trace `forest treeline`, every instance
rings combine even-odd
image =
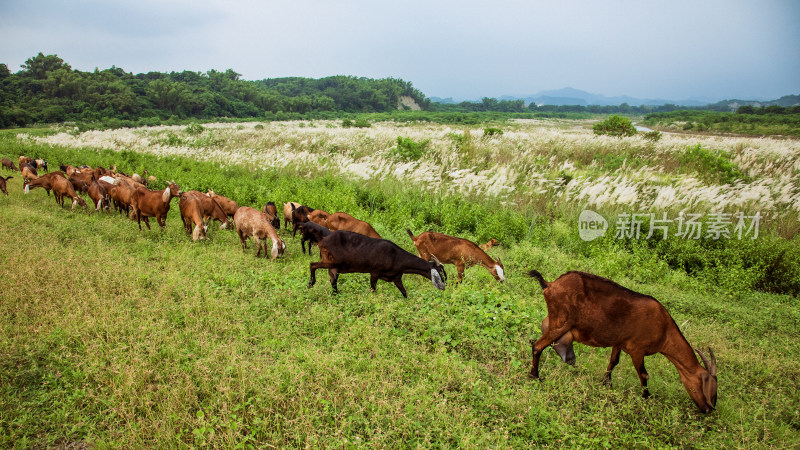
[[[198,72],[187,71],[166,73],[156,72],[134,74],[117,67],[89,72],[75,70],[59,56],[39,54],[26,60],[18,72],[12,73],[6,64],[0,64],[0,128],[28,126],[34,124],[73,122],[86,127],[110,128],[180,123],[193,120],[300,120],[334,119],[359,115],[371,120],[427,121],[472,124],[515,118],[588,118],[598,114],[649,115],[650,123],[690,122],[695,130],[746,131],[749,135],[764,132],[781,135],[786,128],[797,128],[798,107],[773,105],[761,109],[750,105],[741,106],[737,118],[729,119],[732,113],[711,113],[731,107],[725,102],[692,109],[672,104],[658,106],[621,104],[611,106],[589,105],[526,105],[523,100],[500,100],[484,97],[481,101],[453,104],[433,102],[409,82],[394,78],[374,79],[342,75],[316,79],[292,77],[254,81],[242,80],[234,70]],[[400,100],[403,96],[411,98],[422,111],[414,111]],[[797,104],[796,96],[786,96],[787,104]],[[681,114],[692,114],[692,119],[681,119]],[[760,116],[756,119],[743,119],[744,116]]]
[[[394,78],[372,79],[347,76],[334,76],[318,79],[292,77],[251,81],[239,79],[241,75],[230,69],[223,72],[214,70],[203,73],[189,71],[165,73],[155,72],[132,74],[118,67],[90,72],[75,70],[59,56],[39,54],[27,60],[20,71],[12,74],[6,64],[0,64],[0,127],[23,126],[35,123],[125,121],[148,125],[176,119],[249,118],[274,119],[286,114],[305,114],[313,112],[383,112],[397,109],[401,96],[408,96],[424,108],[430,102],[409,82]]]

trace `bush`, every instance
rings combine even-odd
[[[681,163],[691,168],[693,172],[704,174],[707,180],[711,181],[731,184],[738,179],[746,179],[745,175],[738,169],[734,163],[730,161],[730,157],[726,154],[702,147],[699,143],[697,145],[688,147],[687,151],[679,157]]]
[[[502,129],[489,127],[484,129],[484,136],[489,136],[500,135],[504,134]]]
[[[593,129],[594,133],[598,135],[608,135],[618,137],[629,136],[633,136],[637,134],[637,131],[630,119],[617,115],[612,115],[604,121],[594,124]]]
[[[657,130],[652,130],[654,131],[647,132],[643,134],[644,139],[645,139],[652,142],[657,142],[662,138],[662,134],[661,132]]]
[[[429,143],[428,139],[418,142],[415,141],[410,138],[397,137],[397,146],[391,150],[391,154],[403,160],[407,161],[410,160],[419,160],[424,154]]]

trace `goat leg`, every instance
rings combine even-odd
[[[333,267],[332,267],[330,268],[329,269],[329,273],[330,281],[334,294],[338,293],[338,279],[339,273],[337,269]]]
[[[631,354],[631,357],[635,368],[636,368],[643,390],[642,398],[649,398],[650,394],[647,385],[647,381],[649,377],[644,365],[644,354]]]
[[[621,347],[613,347],[612,350],[609,363],[607,370],[602,379],[602,383],[608,386],[612,386],[611,375],[614,368],[618,364],[621,350]]]
[[[405,299],[406,297],[407,299],[407,293],[402,282],[402,275],[399,275],[394,281],[395,284]]]

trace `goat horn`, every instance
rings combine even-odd
[[[709,346],[709,354],[711,358],[711,363],[700,350],[696,349],[695,350],[699,355],[704,364],[705,367],[709,372],[712,376],[716,376],[717,370],[715,357],[712,350]]]
[[[441,265],[441,263],[435,255],[431,255],[431,257],[433,260],[437,265]]]

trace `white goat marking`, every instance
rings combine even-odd
[[[25,185],[24,193],[27,194],[28,194],[30,190],[29,185]]]
[[[500,281],[505,281],[504,272],[503,268],[501,266],[497,265],[495,265],[495,270],[496,270],[499,277]]]

